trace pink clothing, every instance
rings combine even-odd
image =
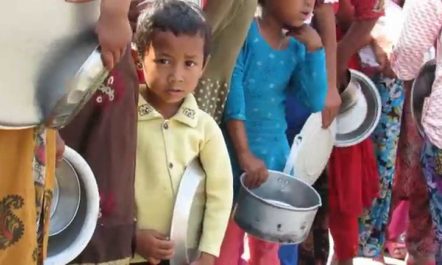
[[[411,2],[399,40],[393,51],[391,60],[393,69],[400,79],[405,80],[412,80],[416,77],[423,63],[424,56],[427,51],[436,44],[436,54],[437,66],[435,79],[430,97],[425,100],[422,118],[422,124],[426,134],[430,141],[439,148],[442,148],[442,55],[440,35],[442,27],[442,0],[419,0]]]
[[[245,232],[231,219],[230,219],[224,239],[221,249],[219,258],[216,260],[215,265],[280,265],[278,254],[279,245],[277,244],[266,242],[248,235],[249,250],[250,252],[250,258],[248,262],[242,259],[242,257],[244,250],[244,246]]]
[[[420,156],[423,142],[414,123],[411,115],[410,98],[411,91],[407,88],[406,92],[399,141],[396,173],[393,188],[393,205],[397,204],[399,200],[409,200],[409,221],[406,233],[406,245],[410,256],[421,259],[434,260],[435,253],[434,234],[431,216],[428,191],[420,160]]]
[[[392,213],[390,224],[388,226],[388,237],[390,241],[398,241],[402,234],[406,231],[409,221],[408,212],[409,214],[409,201],[405,200],[401,200],[398,204],[394,209]]]

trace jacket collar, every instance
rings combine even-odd
[[[191,127],[196,127],[198,119],[198,111],[199,109],[195,98],[192,94],[188,94],[185,98],[183,102],[175,115],[168,120],[175,120]],[[162,115],[153,107],[146,100],[140,93],[138,103],[138,121],[146,121],[156,119],[164,119]]]

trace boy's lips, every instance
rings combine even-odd
[[[185,91],[181,89],[171,88],[172,89],[167,89],[166,92],[170,94],[180,94],[184,92]]]

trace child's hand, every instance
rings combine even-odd
[[[158,260],[167,260],[172,258],[174,254],[174,243],[166,238],[167,237],[154,230],[138,230],[136,233],[136,245],[137,247],[136,252],[146,259],[151,263],[155,264],[154,262]]]
[[[191,265],[211,265],[215,264],[215,257],[209,254],[205,253],[201,253],[201,256],[195,261],[190,264]]]
[[[309,52],[313,52],[323,47],[322,41],[321,38],[317,32],[310,26],[306,24],[304,24],[304,25],[298,28],[291,28],[287,33],[288,36],[291,36],[296,38],[296,39],[304,44]]]
[[[239,161],[241,169],[246,173],[245,181],[244,183],[247,187],[252,189],[258,187],[266,181],[269,175],[266,167],[263,161],[259,159],[249,152],[239,155]]]
[[[112,70],[120,60],[124,54],[127,46],[130,42],[132,37],[132,31],[130,25],[129,20],[127,16],[113,16],[110,14],[102,13],[97,23],[96,30],[101,48],[101,51],[103,63],[107,70]]]
[[[390,56],[392,48],[392,45],[390,45],[382,40],[374,39],[371,44],[371,46],[376,57],[376,60],[379,65],[379,67],[377,70],[381,72],[386,77],[392,78],[396,78],[396,76],[391,67],[390,60]]]

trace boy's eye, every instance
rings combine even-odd
[[[169,59],[161,58],[159,59],[155,59],[154,62],[158,64],[170,64],[170,60]]]
[[[186,61],[185,63],[186,67],[193,67],[197,65],[196,62],[192,61]]]

